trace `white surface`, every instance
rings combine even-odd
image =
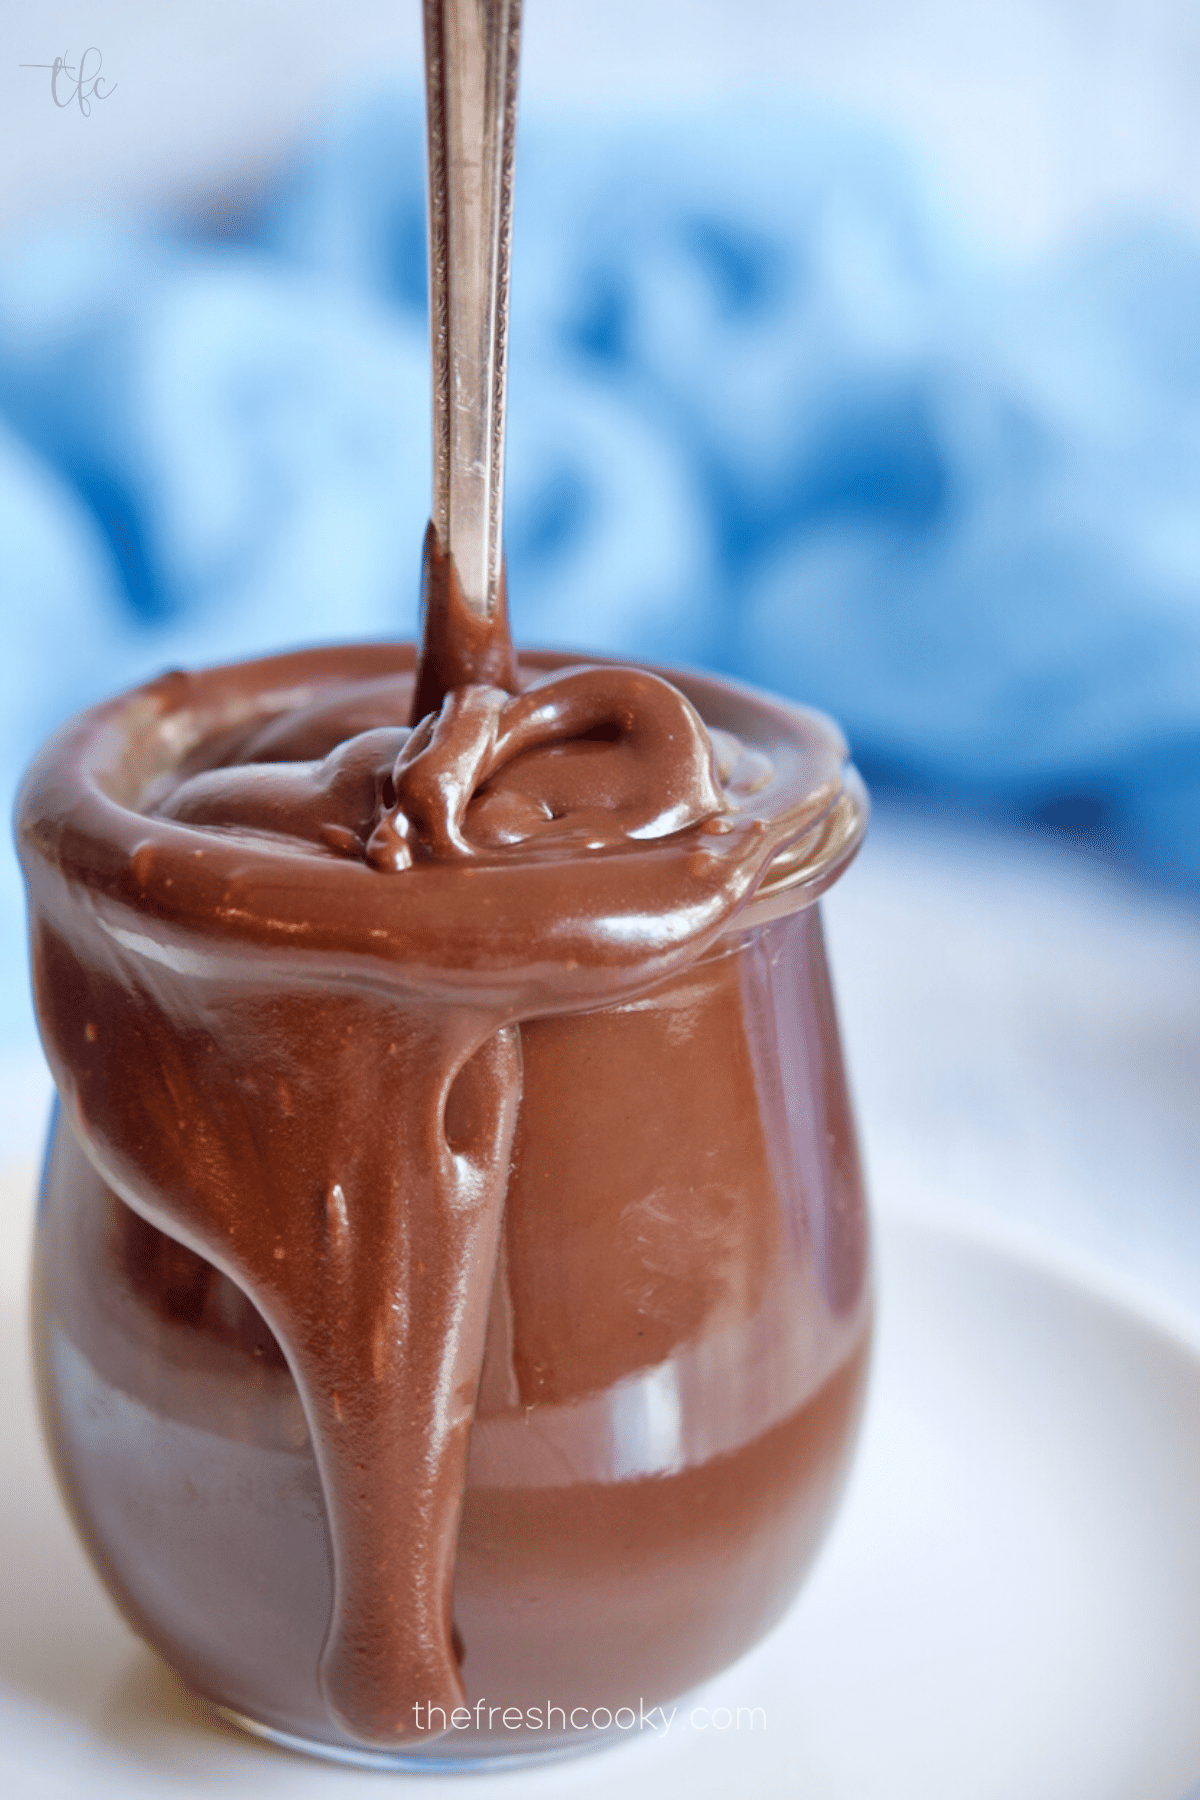
[[[209,1724],[124,1628],[95,1583],[60,1512],[35,1434],[19,1308],[11,1296],[2,1316],[3,1612],[0,1622],[0,1791],[28,1800],[171,1800],[185,1796],[360,1796],[383,1780],[390,1791],[495,1797],[624,1795],[702,1800],[750,1793],[775,1800],[1179,1800],[1200,1766],[1200,1343],[1033,1256],[891,1216],[881,1234],[882,1315],[874,1388],[860,1462],[844,1514],[801,1602],[768,1641],[677,1713],[670,1733],[543,1769],[493,1777],[377,1777],[332,1768],[261,1747]],[[720,1708],[764,1708],[765,1726],[713,1729]]]
[[[860,858],[824,903],[835,982],[872,1191],[884,1202],[970,1215],[1002,1215],[1102,1259],[1200,1313],[1200,906],[1159,896],[1048,839],[950,827],[880,811]]]
[[[1017,246],[1042,244],[1121,205],[1151,202],[1200,218],[1200,17],[1192,0],[911,0],[903,7],[876,0],[675,0],[525,0],[524,97],[528,106],[634,103],[776,88],[832,101],[887,123],[923,149],[985,230]],[[0,224],[95,200],[205,201],[218,210],[278,163],[340,92],[390,76],[419,76],[419,0],[210,0],[202,7],[132,0],[6,0],[0,12]],[[74,106],[54,107],[47,73],[19,66],[81,51],[97,45],[115,92],[85,119]]]

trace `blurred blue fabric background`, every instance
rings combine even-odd
[[[1083,834],[1161,881],[1200,889],[1200,242],[1175,229],[1134,222],[1019,278],[987,260],[894,142],[838,120],[735,108],[632,122],[522,125],[512,307],[507,539],[512,614],[518,639],[718,668],[825,708],[839,717],[869,778],[957,807]],[[419,97],[387,92],[346,108],[248,223],[209,238],[113,218],[42,231],[0,248],[0,526],[7,564],[0,773],[9,794],[38,739],[77,707],[172,664],[205,663],[307,641],[412,635],[429,478],[423,136]],[[0,889],[5,960],[0,1048],[30,1042],[18,874],[7,854]]]

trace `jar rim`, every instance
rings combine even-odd
[[[315,647],[189,672],[174,670],[75,716],[44,745],[27,772],[16,805],[16,827],[21,846],[39,852],[72,883],[127,902],[134,900],[128,872],[148,850],[146,795],[200,747],[223,733],[246,730],[348,683],[414,673],[415,645],[403,642]],[[861,845],[869,814],[868,798],[837,725],[823,713],[761,692],[726,676],[650,665],[685,694],[710,727],[726,730],[785,769],[784,791],[793,810],[800,804],[799,831],[770,861],[756,890],[722,930],[735,932],[809,905],[835,881]],[[518,663],[531,677],[586,663],[615,663],[617,659],[556,650],[521,651]],[[164,913],[181,926],[189,923],[183,902],[140,881],[138,909]],[[192,856],[208,855],[216,876],[233,843],[170,821],[173,830],[196,837]],[[265,842],[264,854],[287,855]],[[314,865],[315,886],[327,871]]]

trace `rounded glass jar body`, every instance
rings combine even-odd
[[[863,1188],[816,905],[722,941],[691,969],[625,1006],[524,1024],[522,1099],[459,1537],[454,1605],[469,1718],[416,1720],[412,1752],[381,1761],[435,1760],[559,1750],[624,1729],[603,1722],[669,1700],[732,1662],[773,1624],[792,1600],[832,1516],[852,1451],[866,1373],[870,1302]],[[248,1299],[219,1271],[139,1218],[103,1183],[60,1114],[49,1154],[37,1244],[35,1340],[45,1422],[63,1490],[98,1571],[131,1623],[202,1697],[267,1730],[342,1754],[354,1750],[327,1715],[317,1671],[332,1598],[321,1485],[298,1395],[280,1348]]]
[[[39,1019],[64,1104],[51,1139],[37,1241],[34,1339],[46,1429],[64,1493],[99,1572],[129,1620],[196,1692],[248,1728],[328,1756],[393,1768],[524,1757],[607,1741],[735,1659],[783,1613],[817,1550],[848,1468],[865,1383],[871,1304],[863,1187],[816,902],[859,843],[866,801],[831,722],[715,679],[673,677],[723,742],[739,798],[709,848],[685,831],[663,848],[531,864],[514,891],[504,859],[383,877],[341,836],[333,843],[183,827],[155,810],[179,770],[237,766],[249,733],[335,712],[334,735],[292,757],[318,774],[343,742],[410,715],[411,646],[308,652],[153,683],[73,721],[36,762],[17,805]],[[434,1616],[442,1667],[457,1654],[465,1704],[435,1709],[405,1667],[383,1738],[328,1698],[347,1587],[364,1574],[389,1683],[395,1642]],[[448,1263],[454,1208],[427,1172],[462,1166],[495,1193],[495,1234]],[[777,846],[715,927],[693,940],[689,911],[724,889],[720,833]],[[405,1374],[454,1341],[446,1318],[467,1291],[471,1353],[436,1390]],[[437,1489],[413,1459],[454,1405],[454,1483]],[[498,956],[510,956],[524,1000],[489,1001]],[[625,967],[622,945],[649,933],[664,960]],[[457,1062],[445,1047],[473,1005],[483,1020]],[[426,1556],[420,1508],[437,1514],[438,1561]],[[433,1568],[439,1585],[432,1614],[412,1597]],[[561,668],[565,657],[523,658],[527,679]],[[347,1370],[354,1386],[320,1385],[325,1367]],[[346,1443],[377,1393],[371,1432]],[[572,754],[604,757],[603,735]],[[417,1360],[387,1361],[411,1340]]]

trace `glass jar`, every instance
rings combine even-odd
[[[323,1488],[303,1405],[283,1350],[260,1313],[230,1277],[136,1211],[97,1170],[67,1060],[90,1053],[93,1021],[57,1012],[46,1031],[67,1105],[58,1112],[48,1157],[36,1249],[34,1335],[45,1426],[62,1489],[97,1569],[126,1618],[196,1692],[240,1724],[301,1749],[382,1767],[452,1766],[608,1742],[741,1655],[788,1607],[830,1523],[849,1465],[866,1380],[871,1308],[864,1196],[816,899],[858,846],[866,809],[852,771],[729,928],[695,961],[625,1002],[521,1023],[521,1095],[457,1540],[453,1611],[466,1703],[451,1716],[418,1716],[404,1751],[381,1751],[348,1738],[326,1707],[318,1671],[334,1595]],[[722,693],[758,705],[721,683],[674,677],[712,722],[721,723]],[[35,880],[35,965],[53,954],[52,901]],[[112,766],[141,754],[132,713]]]

